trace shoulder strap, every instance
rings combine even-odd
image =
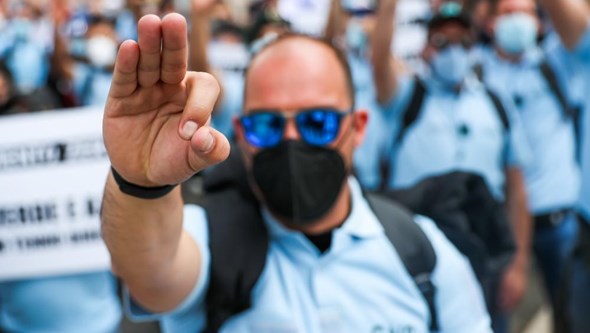
[[[211,253],[210,282],[206,300],[207,314],[207,324],[204,332],[210,333],[217,332],[225,321],[231,317],[251,307],[251,292],[262,272],[266,262],[269,240],[268,232],[262,218],[258,205],[253,201],[247,199],[238,189],[230,188],[218,192],[208,193],[203,206],[207,213],[209,233],[209,245]]]
[[[545,59],[540,65],[540,70],[542,75],[545,79],[550,89],[556,97],[565,117],[569,117],[573,116],[572,111],[563,91],[559,85],[555,73],[549,64]]]
[[[393,245],[405,266],[427,303],[430,314],[430,331],[435,332],[439,331],[439,324],[435,300],[436,289],[431,280],[431,275],[436,264],[436,255],[431,243],[420,227],[416,224],[411,213],[403,207],[384,197],[374,194],[368,194],[367,199],[375,214],[383,226],[387,237]]]
[[[425,84],[417,76],[414,80],[415,84],[409,103],[403,114],[402,122],[397,134],[394,139],[392,153],[395,153],[396,148],[402,141],[407,131],[415,122],[418,118],[427,92]],[[390,178],[391,170],[390,156],[386,153],[381,159],[380,174],[381,172],[381,189],[383,190],[388,186]]]
[[[581,136],[580,117],[581,111],[580,107],[574,106],[568,102],[563,91],[558,83],[556,75],[549,63],[545,59],[540,65],[540,70],[542,75],[545,79],[554,95],[557,99],[562,111],[564,118],[568,118],[572,119],[574,128],[574,133],[576,141],[576,158],[579,163],[581,156]]]
[[[409,127],[413,125],[418,118],[420,114],[426,93],[426,86],[419,78],[415,78],[415,85],[413,94],[407,107],[403,115],[402,124],[399,130],[395,140],[395,145],[399,144],[402,140]]]
[[[502,102],[498,96],[488,88],[486,86],[486,92],[488,96],[492,102],[505,130],[508,131],[510,130],[510,121],[508,115],[504,106]]]

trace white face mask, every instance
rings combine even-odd
[[[97,36],[89,39],[87,43],[87,57],[91,64],[97,67],[104,68],[113,66],[115,62],[117,53],[118,45],[114,40],[105,36]]]
[[[241,43],[232,43],[217,41],[213,41],[209,43],[207,53],[208,53],[208,57],[212,66],[217,69],[233,71],[240,71],[246,69],[250,56],[247,47]]]

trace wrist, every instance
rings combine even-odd
[[[111,171],[116,184],[121,192],[128,195],[136,198],[145,199],[158,199],[163,197],[172,192],[177,185],[166,185],[162,186],[148,187],[132,183],[123,178],[111,165]]]

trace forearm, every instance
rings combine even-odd
[[[540,2],[551,19],[553,24],[563,43],[568,49],[574,49],[584,34],[589,23],[590,15],[590,6],[584,0],[540,0]]]
[[[121,192],[110,174],[104,196],[101,216],[103,237],[110,252],[113,272],[123,280],[136,301],[149,310],[156,312],[168,311],[176,307],[191,291],[199,274],[199,252],[193,240],[183,232],[182,224],[183,214],[183,204],[179,188],[162,198],[153,200],[146,200],[132,197]]]
[[[396,4],[396,0],[388,0],[380,2],[377,18],[377,22],[372,42],[372,62],[378,101],[382,104],[387,103],[395,94],[397,87],[396,71],[391,60],[391,48],[394,30]]]
[[[207,48],[210,38],[210,18],[208,14],[200,12],[196,9],[192,9],[191,20],[189,51],[189,70],[201,72],[211,72],[207,55]]]
[[[521,171],[515,168],[509,168],[507,172],[507,189],[506,198],[508,217],[513,229],[517,250],[514,258],[513,263],[524,268],[527,264],[530,256],[532,224],[531,217],[528,211],[528,207],[525,187],[524,182],[524,178]]]
[[[332,0],[327,24],[325,29],[324,36],[327,40],[333,41],[337,37],[344,33],[345,29],[344,24],[344,20],[342,10],[340,3],[340,0]]]

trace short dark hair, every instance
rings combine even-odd
[[[283,41],[296,38],[300,38],[315,42],[328,47],[336,57],[340,65],[345,72],[346,84],[349,91],[352,107],[355,108],[356,101],[354,83],[351,69],[344,51],[329,40],[325,38],[319,38],[304,34],[291,32],[287,32],[276,37],[265,44],[255,53],[252,56],[249,64],[245,71],[244,78],[245,76],[246,80],[252,64],[254,62],[258,55],[273,46]],[[246,93],[247,83],[244,88],[244,96]]]

